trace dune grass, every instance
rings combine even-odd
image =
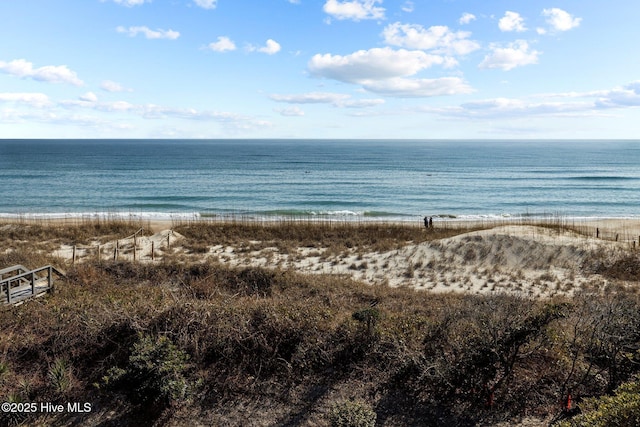
[[[67,278],[59,283],[56,294],[0,311],[0,396],[6,401],[92,402],[94,410],[90,414],[32,415],[16,419],[4,413],[0,423],[95,425],[224,425],[330,425],[337,409],[358,401],[359,411],[382,426],[443,425],[488,425],[507,421],[512,424],[525,414],[547,419],[566,416],[562,403],[569,392],[579,404],[581,397],[608,394],[640,372],[640,296],[632,286],[607,286],[604,292],[577,291],[573,298],[532,299],[511,295],[432,294],[401,287],[369,286],[344,276],[315,274],[307,275],[281,268],[233,267],[215,262],[167,256],[154,264],[87,260],[67,268]],[[175,224],[176,231],[204,244],[247,245],[269,242],[289,247],[396,248],[461,232],[447,228],[430,234],[420,227],[391,225],[309,224]],[[138,224],[101,225],[100,231],[80,223],[75,231],[40,225],[14,224],[5,242],[19,245],[0,255],[0,264],[19,263],[29,266],[51,260],[34,242],[99,238],[136,232]],[[605,255],[588,266],[612,281],[624,271],[623,280],[636,281],[640,263],[631,251],[624,263]],[[484,269],[487,277],[499,280],[497,270]],[[410,264],[415,276],[425,264]],[[539,279],[553,282],[551,273]],[[356,258],[355,269],[365,262]]]

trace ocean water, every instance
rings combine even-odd
[[[0,140],[0,217],[131,216],[149,218],[241,217],[247,219],[318,218],[356,220],[415,221],[426,215],[446,219],[533,217],[555,215],[580,218],[617,217],[640,217],[640,141],[415,141],[393,140]]]

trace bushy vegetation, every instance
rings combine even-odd
[[[607,427],[611,426],[626,427],[632,427],[640,425],[640,380],[636,380],[622,385],[616,390],[614,396],[607,395],[597,398],[590,398],[585,400],[581,406],[582,413],[572,419],[559,423],[557,427]]]
[[[303,276],[290,272],[248,268],[230,269],[214,264],[160,264],[156,266],[104,262],[81,264],[67,273],[68,278],[55,295],[1,312],[2,397],[30,401],[75,401],[81,396],[106,407],[124,408],[123,422],[144,423],[152,408],[178,407],[170,417],[186,416],[231,425],[241,425],[241,415],[269,420],[268,426],[306,418],[334,423],[336,406],[346,394],[369,406],[379,425],[437,425],[448,422],[463,426],[534,413],[543,416],[560,412],[562,399],[570,388],[574,395],[599,395],[614,389],[640,371],[640,300],[636,294],[578,295],[572,300],[534,301],[512,296],[435,295],[408,290],[365,286],[347,279],[325,276]],[[343,405],[339,411],[345,418],[351,410]]]
[[[114,367],[109,370],[103,380],[106,386],[114,389],[124,391],[135,403],[154,403],[162,407],[180,402],[184,402],[187,398],[191,387],[185,376],[187,368],[188,356],[185,352],[176,347],[166,336],[154,337],[141,334],[131,350],[131,354],[125,367]]]
[[[591,412],[633,421],[640,368],[640,294],[611,286],[603,294],[577,292],[573,298],[534,300],[512,295],[436,294],[383,286],[367,286],[342,276],[298,274],[292,271],[249,267],[230,268],[211,261],[190,263],[167,259],[155,264],[87,261],[69,267],[53,295],[0,311],[0,398],[9,402],[92,402],[92,413],[80,414],[14,416],[5,413],[0,423],[126,425],[292,425],[467,426],[517,420],[524,415],[547,418],[567,416],[563,402],[569,392],[584,414],[567,421],[581,427]],[[19,249],[3,254],[1,260],[31,265],[38,252]],[[354,237],[339,229],[342,244],[373,245],[378,230]],[[321,235],[300,234],[296,239],[321,240]]]
[[[330,414],[330,419],[331,427],[374,427],[376,422],[376,414],[370,406],[365,403],[357,401],[343,401],[335,404],[332,408]]]

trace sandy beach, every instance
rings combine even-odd
[[[307,243],[281,250],[277,241],[249,237],[230,243],[184,236],[180,229],[224,223],[207,220],[183,222],[153,221],[141,222],[139,233],[105,240],[96,235],[96,240],[83,244],[58,244],[50,253],[68,263],[99,259],[114,259],[158,263],[168,256],[181,257],[192,262],[214,261],[232,267],[247,266],[289,270],[305,273],[347,276],[373,286],[407,287],[432,292],[459,292],[477,294],[503,292],[538,298],[572,294],[579,289],[601,289],[610,283],[594,274],[588,266],[597,257],[613,258],[637,247],[640,234],[640,220],[615,218],[592,220],[569,220],[560,218],[526,222],[512,221],[436,221],[435,228],[450,230],[451,237],[429,239],[429,231],[416,224],[403,224],[421,231],[428,239],[422,242],[406,241],[389,250],[373,250],[356,246],[337,248]],[[50,225],[78,225],[78,219],[47,220]],[[278,224],[250,222],[252,226],[274,227]],[[364,225],[341,223],[356,228]],[[25,224],[42,223],[25,220]]]

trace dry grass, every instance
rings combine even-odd
[[[166,254],[159,263],[103,262],[88,259],[67,268],[67,279],[59,283],[57,294],[0,311],[0,398],[27,401],[90,401],[96,409],[92,414],[31,417],[27,422],[42,425],[248,425],[326,426],[335,402],[358,399],[373,408],[380,426],[426,425],[491,425],[500,421],[516,422],[522,414],[546,418],[562,414],[559,403],[571,389],[575,398],[606,393],[640,371],[640,296],[637,291],[640,263],[633,252],[616,259],[605,252],[582,268],[599,273],[571,298],[537,299],[511,295],[432,294],[404,287],[390,288],[384,279],[371,287],[342,275],[304,275],[287,268],[231,267],[202,257],[205,248],[216,246],[240,248],[248,258],[276,246],[297,254],[300,247],[310,248],[306,256],[334,258],[331,248],[358,274],[396,262],[391,254],[407,245],[428,242],[437,249],[441,239],[461,231],[447,228],[431,234],[418,227],[370,224],[186,224],[175,227],[191,243],[190,254]],[[505,270],[495,265],[470,264],[473,258],[492,256],[470,239],[464,249],[437,259],[418,259],[415,247],[404,254],[406,273],[428,289],[438,284],[462,291],[479,277],[487,288],[519,287],[524,278],[523,270]],[[128,370],[140,343],[159,342],[158,337],[168,338],[170,352],[158,360],[173,361],[177,354],[187,356],[188,363],[172,365],[178,378],[188,382],[190,393],[178,401],[133,403],[130,390],[140,390],[138,383],[110,384],[105,380],[115,369]],[[137,231],[138,224],[79,225],[70,231],[38,224],[2,225],[2,241],[11,248],[0,255],[0,265],[63,262],[49,257],[39,242],[104,241]],[[575,287],[575,282],[544,269],[535,278],[541,287],[564,289]],[[374,265],[366,253],[384,248],[390,256]],[[470,265],[463,273],[450,266],[464,259]]]
[[[416,243],[441,239],[477,229],[464,226],[445,225],[427,232],[424,228],[410,224],[377,223],[324,222],[288,221],[259,223],[235,222],[218,222],[197,221],[175,224],[174,229],[195,244],[221,245],[239,247],[251,245],[254,251],[273,246],[283,253],[289,253],[300,247],[313,248],[326,248],[326,256],[343,253],[345,249],[357,249],[358,253],[371,252],[384,252],[400,248],[411,242]]]

